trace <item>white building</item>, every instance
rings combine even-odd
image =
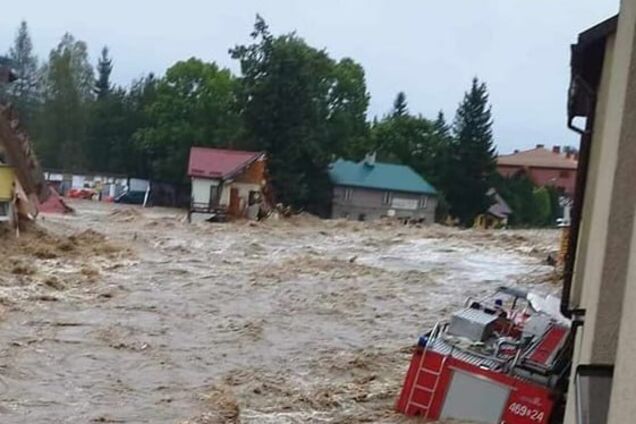
[[[197,147],[193,147],[190,152],[188,172],[192,184],[190,213],[221,214],[236,217],[244,216],[249,205],[260,203],[265,183],[265,154],[261,152],[251,152]]]

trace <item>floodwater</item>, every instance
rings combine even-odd
[[[547,281],[553,269],[542,264],[547,252],[555,247],[558,234],[552,231],[498,232],[461,231],[439,227],[415,228],[397,225],[322,221],[304,216],[262,223],[186,224],[180,211],[159,208],[144,210],[131,207],[75,201],[76,215],[45,217],[41,225],[50,233],[66,236],[91,230],[108,236],[99,243],[112,243],[116,248],[88,252],[83,244],[71,255],[15,253],[11,260],[23,264],[0,272],[0,423],[158,423],[191,424],[232,423],[394,423],[409,422],[391,410],[410,359],[410,347],[440,316],[461,305],[467,296],[482,296],[502,284],[522,285],[547,292],[556,288]]]

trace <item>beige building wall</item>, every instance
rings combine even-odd
[[[245,204],[246,204],[250,191],[261,191],[262,187],[261,184],[236,182],[232,182],[223,184],[221,195],[218,203],[222,206],[228,206],[230,202],[230,194],[232,188],[237,188],[239,191],[239,195]],[[219,185],[220,181],[214,179],[192,178],[192,198],[195,203],[209,204],[210,200],[210,191],[211,187]]]
[[[617,37],[624,37],[627,51],[628,80],[626,85],[622,127],[621,131],[612,210],[610,233],[616,235],[615,245],[619,255],[607,264],[604,278],[614,279],[623,284],[622,300],[623,304],[616,343],[615,368],[608,423],[613,424],[635,422],[636,412],[636,0],[624,0],[621,5],[621,12]]]
[[[262,188],[260,184],[250,183],[232,182],[228,184],[224,184],[223,189],[220,200],[220,204],[224,206],[229,206],[230,202],[231,189],[238,189],[238,194],[241,199],[241,203],[240,207],[241,209],[247,206],[247,202],[249,198],[250,191],[255,191],[260,192]]]
[[[636,189],[636,59],[634,38],[636,34],[636,0],[623,0],[616,36],[608,39],[602,78],[597,99],[597,107],[590,167],[572,298],[573,305],[586,309],[584,326],[578,331],[575,347],[572,380],[578,364],[615,364],[615,370],[608,423],[617,424],[636,422],[636,372],[636,235],[635,231]],[[575,401],[572,383],[564,422],[575,424]]]
[[[192,198],[194,203],[209,204],[210,200],[210,190],[212,186],[219,186],[219,180],[199,178],[193,177],[191,181],[192,181]]]

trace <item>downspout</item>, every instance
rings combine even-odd
[[[581,129],[573,123],[575,116],[570,114],[568,118],[568,128],[581,135],[575,194],[572,211],[568,247],[565,257],[563,280],[563,288],[561,297],[560,310],[563,316],[573,320],[575,324],[582,323],[586,311],[580,307],[572,308],[570,302],[578,242],[589,169],[592,136],[596,105],[596,92],[580,75],[574,75],[573,80],[585,93],[589,105],[585,129]]]

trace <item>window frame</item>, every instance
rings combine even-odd
[[[418,205],[419,209],[427,209],[428,205],[428,196],[423,195],[423,196],[420,197]]]

